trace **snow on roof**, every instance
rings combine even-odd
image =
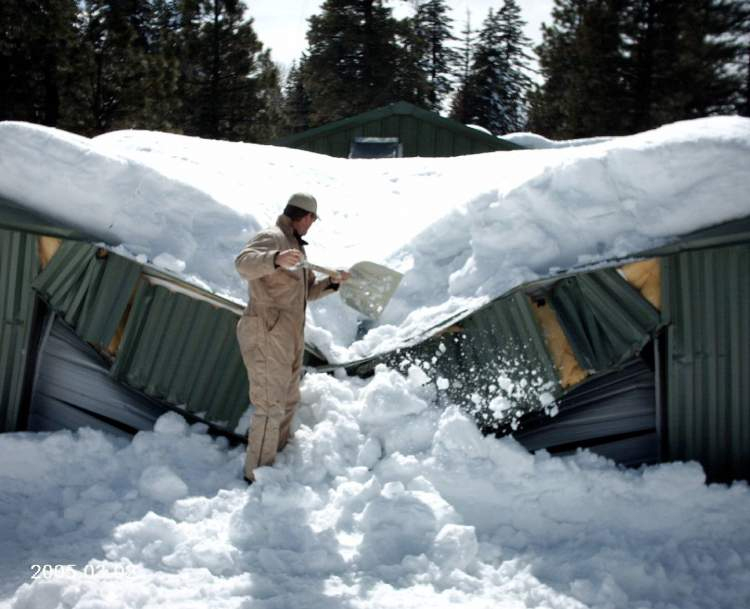
[[[528,132],[519,132],[502,135],[502,139],[506,140],[529,149],[569,148],[570,147],[585,146],[607,142],[616,138],[607,136],[564,140],[552,140],[540,135]]]
[[[356,341],[358,318],[335,297],[311,305],[307,337],[332,361],[348,361],[395,348],[460,310],[472,310],[524,282],[548,275],[553,270],[630,254],[664,243],[679,234],[750,214],[750,118],[716,117],[672,124],[655,130],[586,146],[490,153],[452,158],[346,160],[280,147],[214,141],[157,132],[121,131],[90,139],[33,124],[0,122],[0,194],[66,225],[80,227],[153,262],[165,261],[170,270],[235,301],[246,298],[246,287],[232,265],[236,254],[255,231],[274,222],[292,191],[310,191],[318,198],[322,218],[309,233],[308,257],[315,263],[342,268],[364,259],[384,263],[405,273],[404,280],[377,327]]]

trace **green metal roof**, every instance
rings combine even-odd
[[[697,459],[703,464],[710,478],[720,480],[750,477],[750,243],[740,245],[681,253],[668,258],[663,286],[665,307],[672,321],[668,330],[666,439],[669,459]]]
[[[35,305],[35,298],[30,284],[39,266],[36,237],[28,234],[0,229],[0,363],[0,431],[16,431],[23,424],[25,384],[27,380],[27,368],[30,363]]]
[[[69,226],[63,226],[61,222],[25,208],[4,197],[0,196],[0,229],[10,230],[56,237],[73,240],[106,241],[106,235],[96,235],[81,229]]]
[[[523,147],[420,108],[406,102],[399,102],[306,131],[275,140],[274,145],[297,148],[343,158],[348,157],[351,141],[356,137],[396,137],[403,145],[403,153],[405,157],[423,156],[430,157],[456,156],[484,152],[515,150]]]

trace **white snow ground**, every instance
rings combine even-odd
[[[529,454],[511,439],[497,440],[481,436],[472,420],[452,407],[438,408],[418,368],[405,377],[382,366],[370,382],[317,374],[306,377],[296,436],[273,467],[260,470],[257,483],[247,489],[239,481],[243,454],[190,427],[176,414],[163,415],[153,432],[141,432],[128,444],[91,430],[45,434],[11,434],[0,437],[0,579],[0,605],[16,609],[77,608],[371,608],[674,608],[739,609],[750,602],[750,492],[746,483],[706,486],[700,466],[693,463],[624,470],[586,451],[564,458]],[[34,574],[44,565],[77,565],[71,572]]]
[[[272,468],[264,468],[248,490],[240,482],[243,454],[169,414],[127,443],[93,431],[0,435],[0,605],[18,608],[223,607],[296,608],[529,607],[664,608],[736,608],[750,606],[750,493],[746,483],[706,486],[700,466],[692,462],[625,471],[585,450],[568,459],[529,454],[514,441],[483,438],[471,420],[433,395],[417,367],[404,376],[382,367],[371,381],[314,374],[306,377],[296,437]],[[204,141],[165,134],[122,132],[91,140],[28,124],[0,123],[0,194],[86,230],[237,300],[245,295],[231,260],[252,231],[272,221],[290,192],[305,189],[318,195],[323,219],[311,232],[310,258],[319,263],[343,266],[364,258],[387,263],[408,273],[382,325],[352,345],[356,318],[332,297],[310,311],[309,337],[332,358],[349,359],[401,344],[462,307],[474,307],[521,282],[567,267],[630,253],[665,241],[674,235],[750,213],[750,120],[725,117],[676,124],[648,133],[587,146],[442,159],[349,161],[278,148]]]
[[[323,220],[312,227],[308,256],[317,264],[344,267],[364,258],[385,263],[407,274],[377,328],[356,342],[357,317],[334,296],[311,306],[307,337],[333,362],[351,361],[413,342],[425,331],[459,311],[473,309],[525,281],[548,275],[554,270],[628,254],[659,244],[678,234],[750,213],[750,200],[741,194],[750,191],[750,118],[716,117],[669,125],[653,131],[586,146],[495,153],[440,159],[347,160],[277,147],[211,141],[154,132],[122,131],[91,139],[24,123],[0,123],[0,193],[26,206],[98,234],[113,245],[121,243],[134,255],[145,256],[197,283],[240,301],[246,297],[245,287],[233,267],[233,258],[253,231],[274,221],[291,192],[304,189],[317,195]]]

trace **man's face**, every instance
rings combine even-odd
[[[313,223],[317,220],[317,216],[313,213],[308,213],[302,218],[298,221],[296,229],[299,234],[303,236],[308,232]]]

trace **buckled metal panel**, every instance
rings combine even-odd
[[[141,272],[141,265],[114,254],[98,255],[99,249],[93,245],[69,241],[65,241],[33,283],[33,287],[39,292],[53,310],[60,314],[68,324],[75,328],[78,335],[88,342],[104,347],[110,343],[125,311]]]
[[[750,479],[750,245],[746,244],[699,251],[685,252],[668,258],[667,265],[668,288],[665,301],[672,321],[668,334],[667,441],[669,459],[700,460],[710,478],[720,480],[739,478]]]
[[[659,442],[657,434],[656,393],[654,373],[641,359],[635,359],[623,365],[621,369],[606,372],[588,379],[570,391],[557,402],[558,413],[553,418],[541,413],[533,413],[523,418],[520,430],[513,434],[529,450],[547,449],[553,452],[565,452],[579,446],[590,448],[594,452],[629,465],[657,462],[659,458]]]
[[[515,292],[492,302],[461,320],[441,333],[412,347],[354,364],[350,372],[364,375],[380,362],[402,368],[403,361],[419,363],[435,383],[440,378],[448,380],[448,386],[441,392],[452,402],[466,407],[474,413],[480,425],[491,431],[513,423],[524,411],[541,407],[543,393],[555,397],[561,393],[558,376],[532,311],[528,297],[523,292]],[[513,405],[500,416],[489,407],[492,400],[499,397],[508,399]]]
[[[36,246],[36,237],[28,234],[14,231],[0,230],[0,431],[16,431],[22,423],[24,385],[27,378],[27,369],[35,307],[35,297],[30,285],[39,267]]]
[[[109,366],[93,348],[81,340],[70,328],[52,316],[48,319],[38,359],[37,375],[29,417],[28,429],[32,431],[48,431],[66,428],[75,429],[85,426],[123,436],[128,436],[139,430],[151,429],[156,419],[165,412],[165,408],[159,404],[115,381],[109,374]]]
[[[603,371],[624,362],[642,349],[661,322],[661,314],[651,305],[612,268],[572,276],[561,280],[552,287],[549,297],[564,331],[581,365],[590,371]]]
[[[148,394],[176,405],[200,416],[218,427],[233,431],[240,417],[248,406],[248,380],[236,338],[237,315],[228,310],[143,281],[139,285],[121,344],[111,373],[114,377]]]

